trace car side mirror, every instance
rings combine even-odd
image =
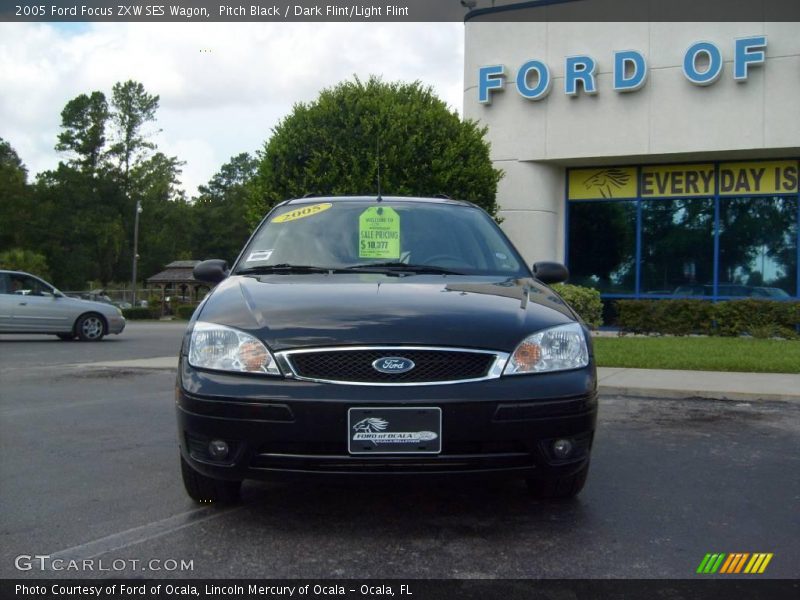
[[[194,267],[193,272],[193,276],[195,280],[202,281],[208,283],[217,284],[226,278],[229,273],[229,269],[227,261],[220,259],[210,259],[201,262]]]
[[[566,281],[569,277],[569,272],[566,266],[560,263],[551,261],[540,261],[533,264],[533,274],[537,279],[546,284],[560,283]]]

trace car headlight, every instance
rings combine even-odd
[[[588,349],[582,326],[577,323],[571,323],[538,332],[527,337],[519,344],[509,359],[503,374],[508,375],[548,372],[580,368],[588,365],[589,359]]]
[[[281,375],[273,356],[262,342],[248,334],[226,326],[205,322],[196,322],[192,332],[188,356],[189,364],[195,367],[214,370]]]

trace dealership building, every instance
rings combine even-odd
[[[800,23],[779,22],[513,22],[513,11],[504,12],[506,22],[493,22],[492,9],[469,13],[465,23],[464,115],[487,126],[492,160],[505,174],[497,189],[502,226],[529,261],[552,259],[567,263],[572,283],[597,287],[605,298],[636,297],[800,297],[799,223],[800,199]]]

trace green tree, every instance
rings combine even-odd
[[[31,248],[45,255],[52,270],[56,285],[65,289],[82,289],[88,280],[99,280],[106,283],[115,279],[125,241],[122,216],[119,208],[123,200],[121,186],[114,173],[106,170],[90,175],[60,162],[58,169],[40,174],[34,186],[34,195],[37,208],[32,221]]]
[[[73,153],[74,157],[70,164],[86,172],[93,173],[97,170],[102,158],[106,141],[105,134],[106,125],[109,117],[109,110],[105,95],[101,92],[95,91],[89,96],[83,93],[67,103],[61,114],[61,124],[62,130],[59,134],[56,150]]]
[[[199,196],[195,198],[192,210],[195,220],[192,248],[194,258],[223,258],[232,263],[248,238],[252,229],[246,217],[251,193],[251,185],[258,168],[258,160],[244,152],[231,158],[212,178],[207,185],[199,187]]]
[[[35,210],[30,188],[27,182],[27,171],[18,155],[8,142],[0,137],[0,251],[16,246],[25,247],[29,244],[29,232],[31,217]]]
[[[111,153],[117,157],[119,166],[127,192],[131,168],[144,158],[146,150],[154,150],[156,146],[148,140],[152,132],[146,132],[144,128],[147,124],[156,121],[155,115],[159,105],[160,96],[148,94],[141,83],[130,80],[123,83],[116,83],[112,89],[112,109],[111,117],[114,124],[114,142],[111,147]]]
[[[142,181],[141,173],[133,173],[141,166],[145,172],[149,168],[143,165],[148,159],[148,152],[156,150],[156,145],[150,141],[151,136],[159,130],[147,130],[147,125],[155,122],[160,96],[149,94],[141,83],[129,80],[123,83],[117,83],[112,87],[111,108],[111,118],[113,133],[113,142],[109,152],[117,161],[117,168],[123,191],[123,202],[121,208],[124,239],[131,241],[122,245],[121,262],[116,271],[119,277],[129,277],[131,273],[133,254],[132,246],[137,202],[144,202],[145,190],[137,186],[135,179]]]
[[[4,269],[24,271],[36,275],[45,279],[49,279],[50,274],[46,259],[43,255],[32,251],[19,248],[13,248],[0,253],[0,268]]]
[[[184,193],[180,188],[180,179],[182,163],[175,157],[169,157],[157,151],[153,156],[137,165],[131,172],[131,183],[142,203],[139,234],[139,272],[143,280],[162,270],[165,265],[173,260],[191,258],[191,242],[194,225],[194,219]]]
[[[386,195],[431,195],[442,194],[476,203],[492,214],[496,212],[495,196],[501,172],[493,168],[489,155],[489,146],[484,138],[486,130],[472,121],[464,121],[433,93],[432,89],[419,83],[386,83],[372,76],[366,83],[355,78],[322,91],[317,100],[309,104],[295,104],[292,113],[277,124],[259,156],[260,164],[249,213],[251,223],[257,222],[270,207],[279,201],[308,194],[376,194],[378,190],[378,172],[380,168],[381,192]]]

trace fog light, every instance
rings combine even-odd
[[[560,459],[564,459],[569,457],[573,449],[573,445],[571,441],[567,439],[557,439],[553,444],[553,453],[556,458]]]
[[[228,456],[229,450],[228,444],[225,441],[221,440],[213,440],[209,443],[208,448],[209,454],[216,459],[223,459]]]

